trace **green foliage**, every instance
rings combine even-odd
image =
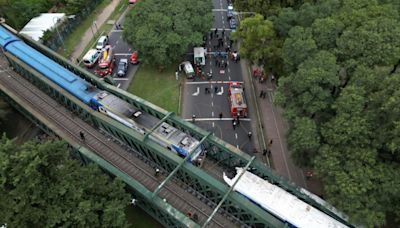
[[[282,40],[282,57],[285,71],[279,78],[275,102],[285,108],[285,115],[291,126],[288,136],[288,141],[293,157],[299,165],[311,166],[323,181],[328,200],[349,215],[352,222],[370,227],[387,225],[388,217],[392,220],[400,221],[400,181],[398,177],[400,173],[400,95],[398,88],[400,81],[400,74],[393,69],[398,65],[400,56],[400,2],[393,0],[329,0],[309,2],[296,7],[280,9],[278,14],[269,18],[272,22],[278,38]],[[248,45],[243,41],[243,45],[254,47],[259,44]],[[257,5],[249,0],[248,5]],[[263,36],[256,39],[262,40]]]
[[[94,165],[82,166],[76,161],[68,158],[68,149],[66,143],[61,141],[50,141],[44,142],[34,141],[18,146],[3,136],[0,141],[0,218],[11,227],[49,227],[127,227],[124,211],[125,206],[129,203],[129,197],[123,189],[124,185],[120,180],[111,181],[109,177],[105,175]]]
[[[212,24],[213,17],[211,12],[212,6],[210,1],[182,0],[184,1],[162,0],[139,1],[127,16],[124,25],[124,37],[134,48],[138,50],[143,62],[153,66],[164,67],[180,60],[187,51],[188,47],[202,44],[203,35],[207,33]]]

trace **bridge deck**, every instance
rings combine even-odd
[[[62,106],[43,92],[31,84],[21,76],[7,68],[7,64],[4,58],[0,58],[0,84],[6,88],[11,93],[13,97],[17,97],[24,103],[20,106],[32,108],[49,123],[70,137],[75,143],[88,148],[119,169],[133,178],[152,191],[160,184],[164,176],[154,177],[154,168],[147,162],[139,156],[129,152],[122,146],[112,140],[90,125],[74,115],[73,113]],[[182,186],[174,181],[166,184],[162,189],[158,195],[183,214],[190,212],[198,215],[198,224],[202,225],[207,219],[212,212],[214,205],[208,205],[181,187]],[[217,213],[209,224],[210,227],[237,227],[240,225],[234,222],[230,217]],[[85,142],[81,141],[79,135],[80,130],[85,132]]]

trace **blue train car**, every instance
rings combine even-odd
[[[3,27],[0,27],[0,44],[4,51],[8,52],[16,57],[26,64],[30,66],[37,71],[85,103],[89,105],[91,99],[100,91],[96,89],[92,90],[88,90],[90,84],[76,75],[28,45],[21,40]]]

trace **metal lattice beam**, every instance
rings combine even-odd
[[[238,177],[233,184],[226,193],[223,197],[222,199],[212,213],[207,220],[203,225],[202,228],[205,228],[212,219],[218,210],[222,205],[228,196],[234,188],[240,179],[249,167],[254,160],[255,158],[255,156],[253,156],[242,171],[239,175]]]
[[[149,136],[150,135],[153,133],[156,128],[157,128],[170,117],[173,113],[174,112],[170,112],[166,115],[154,126],[152,128],[149,132],[146,133],[143,140],[146,140]]]
[[[179,164],[168,176],[154,191],[153,193],[153,197],[156,196],[161,189],[175,174],[187,161],[191,156],[197,149],[199,147],[200,147],[203,142],[208,138],[211,133],[208,133],[207,135],[203,137],[200,141],[189,153],[185,158],[184,160],[179,163]]]

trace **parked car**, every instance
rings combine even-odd
[[[99,58],[101,51],[94,49],[90,49],[85,55],[82,60],[82,61],[87,68],[90,68],[94,66],[97,62]]]
[[[134,51],[131,55],[129,61],[130,59],[130,63],[135,65],[136,64],[140,63],[139,62],[138,59],[138,55],[137,51]]]
[[[227,10],[227,18],[230,19],[233,17],[233,9],[234,11],[233,6],[232,4],[229,4]]]
[[[118,77],[122,77],[125,76],[128,68],[128,59],[123,58],[125,59],[120,59],[119,64],[118,62],[117,75]]]
[[[98,41],[96,47],[96,49],[100,50],[104,48],[107,44],[108,46],[109,41],[108,36],[101,36]]]
[[[229,20],[230,28],[233,30],[235,30],[237,26],[235,18],[231,18],[230,22]]]
[[[192,65],[189,61],[186,61],[181,63],[179,68],[181,69],[179,70],[183,70],[184,74],[185,72],[186,77],[190,79],[194,77],[195,73]]]

